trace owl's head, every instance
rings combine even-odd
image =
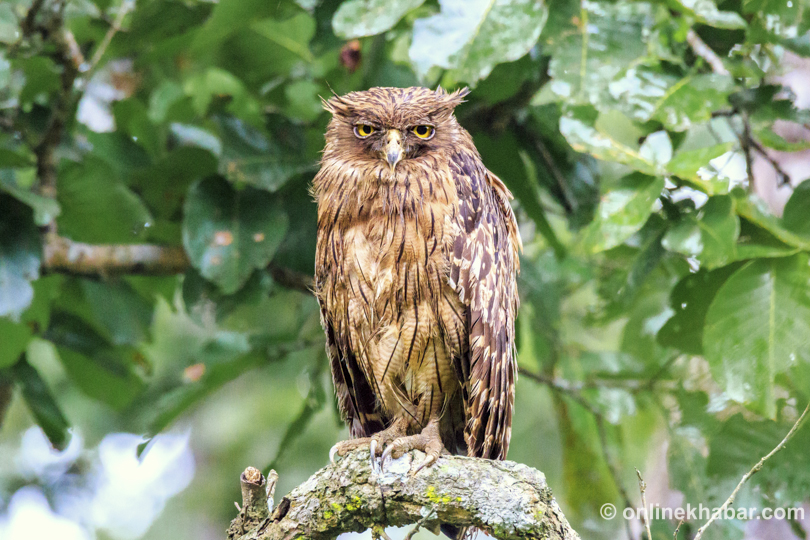
[[[389,87],[380,87],[333,97],[324,103],[324,108],[334,115],[327,132],[327,152],[330,148],[344,157],[351,157],[365,160],[383,160],[392,172],[402,160],[417,159],[453,142],[461,129],[453,116],[453,111],[470,91],[466,88],[449,93],[440,88],[434,91],[423,87],[397,88]]]

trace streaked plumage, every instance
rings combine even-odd
[[[421,88],[375,88],[329,99],[324,106],[334,115],[327,132],[321,168],[312,185],[318,204],[318,237],[316,267],[316,287],[339,406],[354,438],[369,437],[393,425],[404,430],[397,435],[416,435],[434,419],[444,447],[452,453],[504,460],[510,441],[515,379],[514,320],[518,305],[516,278],[520,240],[507,188],[484,166],[469,134],[457,122],[452,112],[468,91],[449,93]],[[414,132],[415,125],[436,128],[426,141]],[[413,448],[425,442],[414,438]]]

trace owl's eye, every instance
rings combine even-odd
[[[369,137],[375,130],[375,128],[369,125],[359,124],[354,126],[354,134],[359,138],[364,139]]]
[[[418,137],[426,140],[432,138],[435,133],[434,127],[427,125],[420,125],[412,128],[412,132]]]

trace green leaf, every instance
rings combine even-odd
[[[699,22],[716,28],[729,29],[741,29],[746,28],[746,22],[740,15],[734,12],[719,10],[714,0],[673,0],[673,2],[679,9],[679,10],[692,16]]]
[[[120,411],[129,404],[143,389],[144,383],[134,368],[142,363],[139,353],[135,349],[124,347],[114,347],[88,324],[77,316],[55,311],[45,337],[56,345],[61,362],[71,379],[86,395],[103,402]]]
[[[586,251],[593,253],[609,249],[619,245],[629,238],[642,227],[652,213],[653,207],[664,186],[664,178],[647,176],[639,173],[635,173],[623,178],[617,185],[602,196],[594,220],[583,232],[581,242]]]
[[[701,265],[710,269],[722,266],[737,259],[736,244],[740,229],[739,220],[734,211],[734,201],[730,195],[711,197],[696,215],[690,214],[682,216],[681,221],[672,228],[664,237],[663,244],[666,249],[679,253],[685,256],[697,258]]]
[[[394,27],[405,14],[423,4],[425,0],[350,0],[341,4],[335,13],[332,22],[335,34],[344,39],[350,39],[359,37],[370,36],[384,32]]]
[[[653,25],[653,9],[650,4],[642,2],[612,4],[597,2],[582,2],[579,13],[565,21],[563,29],[550,28],[551,32],[557,31],[561,36],[548,45],[553,53],[549,69],[552,80],[549,84],[549,90],[568,105],[588,103],[596,105],[611,97],[607,90],[610,82],[618,75],[647,54],[647,29]]]
[[[0,317],[0,344],[0,370],[13,365],[20,359],[20,355],[24,352],[33,334],[29,326],[23,323],[16,323],[5,317]]]
[[[274,54],[274,62],[278,68],[283,69],[302,60],[307,63],[312,63],[315,59],[309,48],[309,42],[315,33],[315,21],[306,13],[301,13],[286,20],[267,19],[254,23],[250,28],[276,44],[277,48]]]
[[[666,167],[668,172],[673,175],[688,181],[696,186],[709,195],[721,194],[728,191],[728,182],[719,182],[706,178],[707,172],[711,167],[710,161],[732,150],[734,143],[729,142],[691,150],[684,150],[676,152],[673,158],[668,162]]]
[[[58,183],[58,198],[62,211],[57,222],[61,233],[75,240],[93,243],[134,243],[142,240],[146,232],[146,225],[155,222],[149,211],[139,197],[121,182],[114,169],[97,158],[87,156],[81,163],[69,163],[60,171]]]
[[[184,207],[183,241],[192,263],[204,277],[218,284],[225,293],[232,293],[239,289],[256,269],[266,267],[287,232],[288,217],[275,203],[271,195],[264,191],[251,188],[235,191],[228,182],[219,178],[211,178],[194,184]]]
[[[152,306],[124,282],[103,282],[87,280],[82,280],[81,285],[85,298],[92,311],[99,326],[106,330],[106,334],[111,343],[115,345],[137,345],[146,338],[152,314]]]
[[[652,67],[640,66],[630,68],[610,82],[608,89],[612,99],[606,100],[602,108],[608,106],[617,108],[635,120],[645,122],[654,119],[662,122],[667,129],[674,131],[684,131],[695,124],[707,121],[711,118],[711,112],[728,106],[728,96],[734,89],[733,79],[729,76],[710,74],[689,75],[683,78],[667,73]]]
[[[807,254],[803,254],[783,259],[757,260],[746,264],[732,275],[719,290],[707,313],[703,343],[705,354],[715,377],[730,399],[746,404],[769,418],[775,417],[776,411],[775,379],[778,374],[786,372],[793,364],[810,362],[810,289],[806,286],[810,279]]]
[[[34,367],[29,364],[24,357],[11,368],[11,372],[15,380],[21,389],[23,397],[37,424],[42,428],[52,445],[58,449],[63,449],[67,441],[69,424],[46,384]]]
[[[759,198],[754,195],[747,196],[740,189],[734,192],[736,198],[735,202],[738,215],[745,218],[766,231],[785,244],[806,250],[810,250],[810,238],[796,234],[784,227],[782,221],[771,214],[766,204]]]
[[[301,149],[294,149],[281,145],[276,139],[292,138],[285,126],[281,127],[271,140],[264,132],[248,125],[236,118],[226,117],[219,121],[223,145],[222,158],[220,162],[220,173],[233,182],[245,182],[255,187],[275,192],[294,176],[315,169],[315,160],[308,160]]]
[[[37,226],[44,226],[50,223],[58,217],[61,212],[59,204],[55,199],[43,196],[29,189],[25,189],[18,186],[17,182],[12,175],[5,175],[0,172],[0,190],[4,191],[30,207],[34,210],[34,221]]]
[[[0,169],[5,168],[32,167],[35,163],[34,160],[29,157],[8,149],[0,148]]]
[[[548,10],[544,2],[537,0],[439,0],[440,13],[415,21],[409,55],[417,73],[424,77],[433,66],[452,70],[452,79],[473,84],[488,75],[497,64],[516,60],[528,53],[538,40],[548,15]]]
[[[34,291],[30,283],[39,277],[42,253],[39,233],[33,222],[32,212],[27,206],[7,195],[0,193],[0,316],[10,316],[15,319],[32,303]]]
[[[703,338],[706,315],[710,305],[720,288],[739,265],[730,265],[716,270],[709,271],[702,269],[696,273],[687,275],[678,282],[672,290],[670,297],[670,305],[675,314],[665,322],[657,334],[657,340],[662,346],[675,348],[689,354],[703,355]]]
[[[783,213],[782,223],[785,229],[794,233],[805,236],[810,237],[810,180],[805,180],[794,188],[792,195],[785,205]]]
[[[624,164],[640,172],[651,175],[658,174],[664,170],[662,165],[654,161],[649,153],[642,154],[635,141],[626,135],[634,129],[623,115],[617,112],[602,115],[593,123],[585,107],[568,110],[565,116],[561,117],[559,129],[568,142],[576,151],[588,153],[597,159]]]

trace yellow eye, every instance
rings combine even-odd
[[[422,139],[428,139],[432,138],[435,133],[435,129],[431,126],[427,125],[420,125],[412,128],[412,132],[418,137]]]
[[[363,124],[359,124],[354,127],[354,132],[357,137],[362,139],[367,138],[375,131],[375,128],[371,126]]]

